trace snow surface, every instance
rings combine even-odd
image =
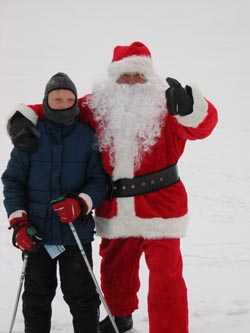
[[[188,143],[180,164],[181,176],[185,183],[189,194],[190,220],[188,236],[181,241],[184,261],[184,273],[189,292],[190,333],[250,333],[250,156],[249,152],[250,132],[249,84],[250,72],[249,62],[250,56],[250,2],[246,0],[191,0],[187,1],[151,0],[106,0],[44,1],[24,0],[0,0],[0,80],[1,102],[0,139],[1,144],[0,171],[5,169],[11,147],[5,128],[7,119],[17,103],[39,103],[42,99],[45,85],[50,77],[58,71],[65,71],[76,82],[80,96],[91,91],[92,82],[99,74],[104,72],[111,59],[113,46],[128,44],[136,40],[144,41],[151,50],[156,69],[163,77],[172,76],[184,83],[196,83],[205,96],[217,106],[219,113],[219,123],[213,134],[206,140]],[[0,214],[0,263],[1,267],[0,282],[0,333],[8,332],[21,272],[21,253],[12,246],[5,209],[1,205]],[[148,272],[142,257],[141,270],[140,308],[134,313],[134,333],[148,333],[147,304],[147,284]],[[69,312],[59,290],[53,304],[52,333],[73,332]],[[94,271],[99,280],[98,238],[94,243]],[[14,331],[23,331],[23,322],[20,303]],[[102,317],[107,315],[102,307]]]

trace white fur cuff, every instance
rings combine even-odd
[[[175,116],[180,124],[187,127],[192,127],[196,128],[205,118],[207,114],[208,108],[208,104],[204,97],[203,97],[201,93],[196,87],[192,87],[192,93],[194,101],[193,107],[193,111],[191,114],[184,116],[177,115]]]

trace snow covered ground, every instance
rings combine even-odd
[[[0,140],[1,144],[0,173],[5,169],[11,146],[5,130],[6,119],[17,103],[35,103],[41,101],[46,83],[51,76],[59,70],[69,74],[76,83],[80,95],[90,92],[92,83],[98,74],[104,71],[111,59],[113,47],[118,44],[128,44],[136,40],[144,41],[151,50],[155,66],[161,75],[175,77],[183,83],[196,83],[207,97],[217,106],[219,113],[219,125],[207,140],[188,143],[183,157],[180,162],[180,174],[186,185],[189,196],[190,220],[188,235],[182,242],[185,277],[189,292],[190,333],[250,333],[250,156],[249,152],[250,132],[249,86],[250,70],[249,62],[250,56],[250,2],[246,0],[213,0],[209,1],[195,0],[186,1],[150,0],[127,1],[111,0],[100,1],[74,0],[35,1],[29,0],[0,0],[0,81],[1,101]],[[5,210],[0,206],[0,333],[8,332],[21,271],[21,253],[12,246]],[[141,270],[140,308],[134,314],[135,323],[133,333],[148,333],[147,308],[147,269],[142,257]],[[53,304],[52,333],[73,332],[69,312],[59,290]],[[94,243],[94,271],[99,280],[98,238]],[[14,331],[22,332],[23,327],[21,309],[19,305]],[[102,307],[102,316],[106,315]]]

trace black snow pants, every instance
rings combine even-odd
[[[98,333],[99,311],[100,300],[94,283],[92,279],[82,256],[77,246],[71,246],[53,260],[42,246],[37,252],[30,252],[28,260],[24,284],[23,301],[23,311],[25,326],[25,333],[49,333],[51,328],[52,301],[56,293],[57,283],[57,265],[58,263],[62,294],[65,301],[68,305],[73,318],[74,333]],[[84,244],[84,250],[92,267],[92,248],[91,244]]]

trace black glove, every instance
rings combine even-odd
[[[16,148],[25,152],[29,154],[31,154],[37,149],[39,142],[40,133],[39,132],[31,121],[25,117],[18,111],[16,111],[16,112],[12,117],[10,121],[10,130],[9,128],[10,135],[12,142]]]
[[[193,103],[192,88],[186,84],[185,88],[181,86],[181,85],[176,79],[168,77],[166,80],[170,87],[166,90],[165,94],[167,101],[167,108],[170,114],[172,115],[176,115],[185,116],[192,113],[193,111]]]

